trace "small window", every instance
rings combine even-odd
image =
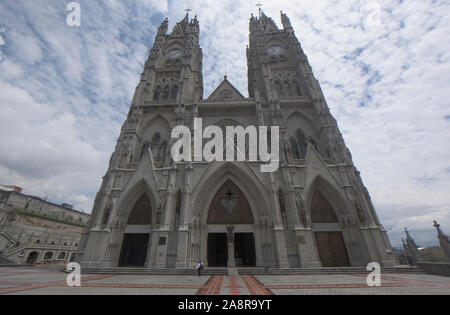
[[[277,95],[280,99],[283,95],[283,93],[281,85],[279,82],[276,82],[275,85],[275,90],[277,94]]]
[[[295,80],[293,83],[293,88],[294,92],[296,95],[297,96],[302,96],[302,93],[299,85]]]
[[[178,86],[175,86],[172,90],[171,99],[176,99],[178,94]]]
[[[170,87],[166,86],[163,91],[162,96],[162,100],[166,100],[169,99],[169,95],[170,93],[169,88]]]
[[[158,86],[155,91],[154,94],[154,100],[159,100],[161,93],[161,88]]]
[[[291,87],[288,81],[285,81],[283,85],[283,91],[284,95],[289,96],[291,96],[292,92],[291,94]]]

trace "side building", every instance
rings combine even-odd
[[[87,226],[90,216],[80,211],[74,210],[72,206],[68,204],[58,205],[37,197],[23,194],[21,188],[14,186],[6,186],[0,185],[0,263],[35,264],[47,263],[52,264],[63,264],[74,260],[83,229]]]

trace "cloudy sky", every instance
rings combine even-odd
[[[192,9],[191,15],[198,15],[201,27],[201,43],[204,55],[205,98],[223,78],[226,57],[229,79],[244,95],[248,95],[245,49],[248,42],[248,21],[251,13],[257,13],[256,0],[198,0],[194,1],[134,0],[78,0],[81,7],[81,27],[69,27],[66,22],[68,0],[0,0],[0,183],[20,185],[25,193],[41,196],[48,194],[51,201],[72,203],[78,208],[89,212],[105,171],[157,29],[163,19],[168,17],[172,26],[184,17],[186,7]],[[439,220],[444,230],[450,234],[450,2],[446,0],[377,0],[373,1],[349,0],[269,0],[263,2],[264,11],[280,25],[279,11],[287,12],[316,75],[321,83],[329,105],[338,122],[383,223],[389,232],[393,245],[399,245],[403,227],[408,226],[418,242],[423,245],[437,244],[432,223],[434,219]]]

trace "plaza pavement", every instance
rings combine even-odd
[[[425,274],[386,274],[382,276],[382,287],[368,287],[366,283],[366,275],[358,274],[312,275],[241,275],[234,277],[218,275],[212,276],[206,275],[199,277],[194,273],[190,275],[82,275],[82,287],[68,287],[66,283],[66,274],[59,271],[63,266],[37,266],[28,267],[0,268],[0,294],[31,295],[164,295],[315,295],[357,295],[361,294],[366,295],[450,295],[450,278]]]

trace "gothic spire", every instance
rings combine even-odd
[[[420,259],[418,248],[414,240],[411,236],[407,228],[404,229],[406,236],[406,247],[407,255],[410,257],[412,266],[413,265],[417,265]]]
[[[166,35],[168,28],[168,18],[166,17],[164,21],[161,24],[158,30],[158,35]]]
[[[437,230],[438,234],[438,237],[441,247],[443,250],[448,259],[450,259],[450,241],[447,235],[440,229],[440,225],[436,222],[438,221],[434,221],[434,226]]]
[[[283,27],[285,30],[289,29],[293,29],[289,18],[288,18],[287,14],[286,14],[281,11],[281,19]]]

